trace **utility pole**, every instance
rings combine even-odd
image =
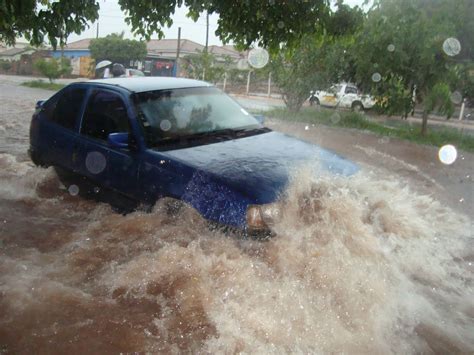
[[[208,47],[209,31],[209,14],[207,11],[206,18],[206,35],[205,50],[206,54],[208,51]]]
[[[181,35],[181,27],[178,27],[178,33],[177,50],[175,64],[175,77],[178,77],[179,73],[179,59],[180,53]]]
[[[96,34],[96,38],[99,38],[99,20],[97,21]]]

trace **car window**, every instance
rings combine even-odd
[[[153,146],[153,141],[163,138],[205,133],[226,129],[237,129],[261,126],[256,119],[229,97],[216,88],[202,88],[177,89],[171,90],[139,93],[135,96],[140,120],[145,131],[145,136],[153,139],[148,143]]]
[[[328,91],[329,93],[333,93],[334,94],[339,93],[340,89],[341,89],[341,85],[333,85],[333,87],[332,85]]]
[[[45,112],[47,118],[52,121],[57,123],[62,126],[69,129],[74,129],[78,115],[79,115],[86,92],[86,88],[74,88],[65,91],[61,94],[53,98],[53,100],[46,105]]]
[[[350,86],[346,86],[345,93],[348,94],[357,94],[357,88]]]
[[[106,141],[109,133],[130,132],[130,127],[125,104],[120,96],[112,92],[104,90],[95,90],[92,94],[88,102],[84,115],[81,129],[81,133],[94,138]]]
[[[133,76],[144,76],[143,72],[140,72],[142,71],[132,69],[131,71],[130,69],[130,75]]]

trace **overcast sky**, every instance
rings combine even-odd
[[[165,36],[164,38],[171,39],[176,39],[178,35],[178,27],[181,27],[181,37],[184,39],[189,39],[205,45],[206,31],[206,19],[203,15],[196,23],[186,16],[187,8],[178,8],[173,16],[173,27],[163,29]],[[118,4],[118,0],[99,0],[100,5],[99,18],[99,36],[105,36],[111,33],[118,33],[124,31],[127,38],[133,38],[130,27],[125,23],[124,16]],[[210,25],[209,32],[209,45],[222,45],[221,41],[214,33],[217,28],[218,15],[212,14],[209,20]],[[68,37],[68,42],[72,42],[84,38],[95,38],[96,35],[97,23],[94,23],[80,35],[72,34]],[[364,0],[347,0],[344,2],[352,6],[362,4]],[[156,34],[151,38],[157,38]]]

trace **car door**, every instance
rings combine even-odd
[[[46,118],[43,122],[40,133],[43,143],[41,148],[44,159],[53,165],[61,167],[68,170],[73,170],[72,156],[73,154],[73,143],[77,136],[79,121],[83,108],[83,104],[86,96],[87,88],[83,86],[73,86],[63,90],[47,104],[42,113]]]
[[[352,107],[352,103],[358,99],[358,92],[357,88],[353,86],[347,85],[345,88],[343,96],[340,99],[340,107],[346,108],[350,108]]]
[[[91,90],[81,123],[80,134],[75,144],[75,161],[76,171],[103,186],[111,188],[131,197],[136,197],[137,189],[137,178],[139,163],[139,154],[133,143],[135,139],[131,129],[129,113],[127,109],[128,101],[118,92],[106,89],[98,88]],[[124,148],[119,148],[109,145],[108,136],[112,133],[128,133],[130,138],[131,146]]]
[[[336,93],[338,93],[340,86],[338,85],[334,85],[326,92],[322,95],[320,102],[321,105],[329,107],[335,107],[337,104],[337,98]]]

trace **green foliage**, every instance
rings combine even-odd
[[[310,90],[327,82],[326,72],[324,70],[321,58],[320,43],[313,37],[305,37],[298,48],[283,50],[272,56],[271,67],[273,75],[273,79],[282,92],[284,101],[290,111],[296,112],[299,111],[302,105],[309,95]]]
[[[296,113],[286,109],[277,109],[263,113],[265,116],[286,121],[301,122],[312,124],[320,124],[329,126],[358,129],[371,132],[381,136],[386,136],[392,138],[397,138],[421,144],[431,145],[440,147],[446,144],[455,144],[460,149],[467,151],[474,152],[474,136],[463,133],[455,129],[443,128],[432,130],[425,135],[421,135],[419,125],[411,125],[403,121],[396,121],[400,123],[395,128],[378,122],[360,113],[345,111],[337,111],[326,109],[315,110],[314,108],[305,108]]]
[[[63,75],[69,75],[72,70],[69,59],[65,58],[59,59],[57,60],[53,58],[43,59],[42,58],[37,60],[34,64],[35,68],[43,75],[47,77],[51,84],[55,78],[56,79]]]
[[[91,53],[91,57],[95,59],[97,63],[102,60],[109,60],[115,63],[120,63],[127,67],[128,67],[131,60],[142,60],[147,56],[146,42],[127,39],[123,39],[123,33],[120,34],[111,34],[105,37],[91,40],[89,47]]]
[[[354,47],[354,56],[357,68],[357,80],[365,90],[371,90],[381,103],[380,107],[385,113],[406,115],[413,110],[415,103],[413,96],[416,92],[416,101],[424,103],[426,114],[437,106],[443,113],[452,114],[452,107],[446,100],[450,87],[446,86],[441,90],[441,84],[450,82],[452,91],[459,85],[453,73],[453,62],[457,60],[443,52],[443,41],[449,37],[461,36],[465,26],[455,19],[454,14],[459,12],[458,6],[466,11],[469,7],[473,9],[471,0],[459,0],[454,7],[450,0],[422,0],[418,1],[404,0],[377,0],[369,13],[363,28],[357,36],[358,45]],[[378,82],[372,81],[372,75],[376,73],[380,73],[382,80]],[[467,52],[471,51],[468,43],[464,43]],[[427,114],[423,116],[427,119]],[[422,126],[426,128],[426,123]]]
[[[352,56],[352,48],[355,44],[353,33],[363,25],[363,12],[357,7],[352,8],[339,2],[338,8],[328,19],[328,28],[322,35],[309,35],[302,37],[297,47],[286,47],[272,56],[272,63],[271,67],[274,80],[282,91],[285,103],[291,111],[298,111],[308,96],[310,90],[326,88],[331,83],[343,81],[351,81],[355,76],[355,62]]]
[[[59,60],[59,62],[60,72],[62,76],[69,76],[72,72],[72,68],[70,59],[66,57],[61,57]]]
[[[188,0],[165,0],[161,1],[143,0],[118,0],[119,5],[126,15],[126,21],[132,28],[135,34],[149,39],[155,32],[159,38],[163,37],[162,27],[170,27],[173,23],[172,17],[177,6],[186,6],[189,10],[188,16],[196,22],[201,14],[219,14],[218,28],[215,33],[226,43],[233,41],[237,45],[248,47],[255,43],[267,48],[277,50],[282,43],[292,47],[298,44],[302,36],[316,33],[327,24],[330,18],[329,0],[298,0],[290,1],[272,0],[264,1],[206,0],[202,1]],[[38,45],[48,39],[53,47],[64,44],[69,34],[81,32],[98,19],[99,0],[24,0],[20,1],[0,0],[0,40],[12,44],[17,36],[23,36],[33,44]],[[346,17],[342,16],[336,23],[348,22]]]
[[[446,114],[449,119],[454,112],[454,106],[451,100],[451,93],[448,85],[444,83],[437,83],[431,90],[425,99],[424,107],[426,112],[431,113],[438,107],[438,112]]]
[[[10,61],[6,60],[0,60],[0,69],[1,67],[2,71],[7,72],[12,68],[12,65]]]
[[[48,90],[57,91],[65,87],[67,85],[57,83],[45,82],[42,80],[35,80],[31,81],[28,81],[21,84],[23,86],[25,86],[35,88],[39,88]]]
[[[17,37],[23,36],[33,45],[37,46],[43,43],[47,39],[55,49],[58,44],[65,44],[67,38],[69,34],[74,33],[79,34],[88,27],[87,21],[93,22],[98,19],[99,2],[96,0],[62,0],[58,1],[48,0],[24,0],[18,1],[4,0],[0,0],[0,42],[4,42],[10,45],[14,44]]]
[[[210,82],[215,83],[222,79],[226,70],[229,66],[228,61],[220,62],[217,60],[216,56],[211,53],[205,52],[207,51],[203,51],[195,54],[189,55],[184,58],[181,69],[185,72],[188,77],[196,79],[203,80]]]
[[[320,23],[325,22],[330,11],[327,0],[307,0],[285,1],[278,0],[258,1],[212,0],[197,1],[193,0],[160,1],[158,6],[151,6],[152,2],[148,0],[119,0],[120,7],[128,13],[126,20],[136,34],[142,35],[148,38],[153,33],[157,33],[162,36],[161,26],[171,26],[173,22],[170,17],[175,12],[175,5],[184,5],[189,8],[188,16],[196,21],[201,14],[207,13],[211,14],[215,13],[219,14],[218,28],[215,32],[224,43],[232,42],[243,47],[249,47],[254,43],[259,42],[261,46],[274,49],[279,49],[281,43],[286,43],[291,46],[298,43],[303,34],[316,33],[320,27]],[[152,12],[149,8],[154,7]]]

